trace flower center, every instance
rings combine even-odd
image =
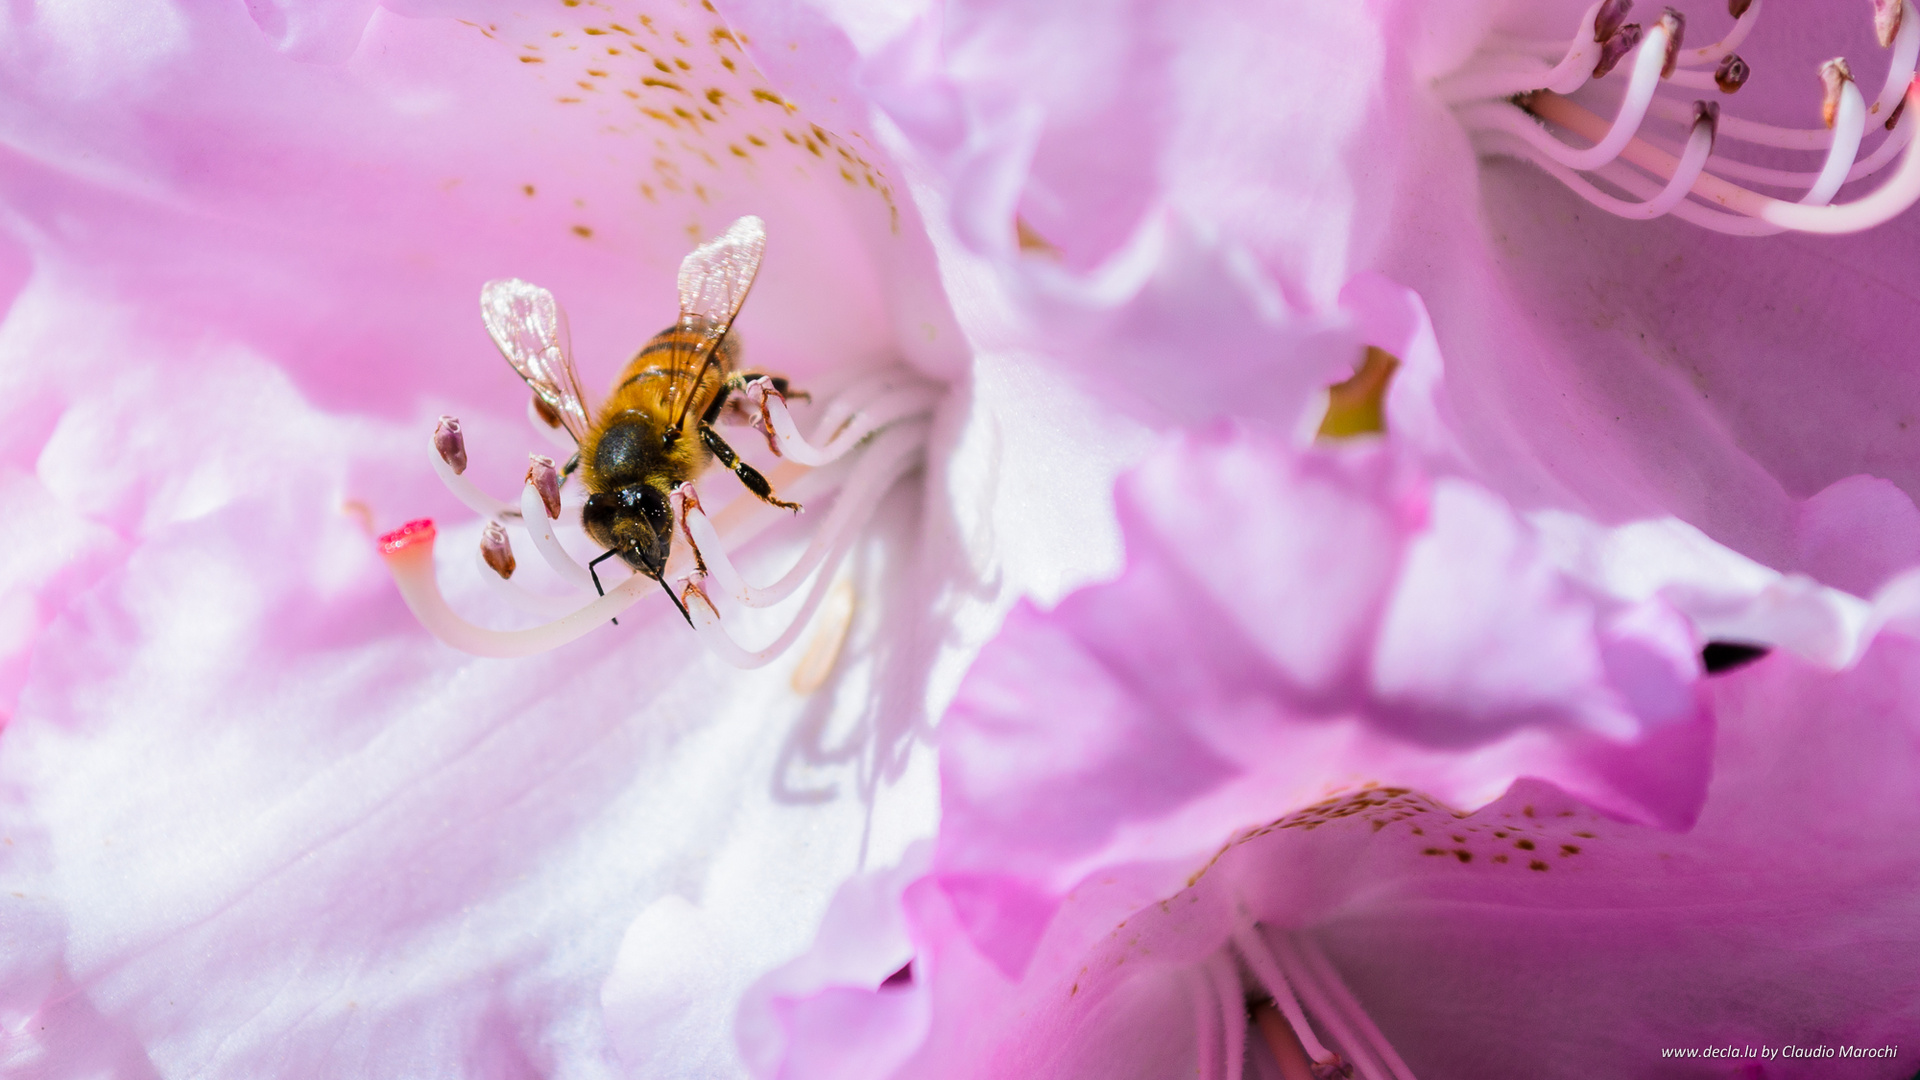
[[[745,493],[709,517],[693,480],[676,484],[659,515],[669,537],[664,562],[603,588],[605,556],[586,564],[562,543],[555,526],[579,525],[583,498],[565,486],[569,479],[550,457],[533,453],[518,500],[499,500],[469,479],[465,437],[456,418],[442,417],[432,437],[430,463],[452,494],[483,518],[478,547],[480,578],[518,609],[551,620],[527,630],[497,631],[472,624],[454,612],[440,592],[431,555],[433,523],[419,521],[383,539],[381,550],[410,607],[426,628],[449,644],[477,655],[503,657],[542,652],[576,639],[662,587],[712,651],[736,667],[758,668],[786,653],[824,605],[821,633],[833,639],[814,642],[793,679],[797,688],[818,686],[852,618],[851,586],[834,577],[888,492],[923,460],[931,410],[940,398],[940,388],[903,369],[890,369],[858,380],[818,411],[811,439],[803,434],[786,401],[784,383],[765,377],[747,379],[714,423],[732,423],[733,441],[763,438],[776,464],[760,482],[809,502],[831,500],[799,556],[772,580],[756,584],[729,555],[787,515]],[[563,593],[528,588],[519,576],[510,528],[524,536]],[[528,410],[531,425],[564,453],[576,447],[538,396]],[[766,633],[772,620],[771,640],[756,646],[741,643],[739,631]],[[573,547],[589,541],[582,530]]]
[[[1626,22],[1632,0],[1599,0],[1586,13],[1569,43],[1492,38],[1467,65],[1435,85],[1468,131],[1478,152],[1530,161],[1591,204],[1621,217],[1644,220],[1670,215],[1717,232],[1752,236],[1786,232],[1845,233],[1876,227],[1920,200],[1920,148],[1915,148],[1908,97],[1920,91],[1914,72],[1920,53],[1920,19],[1911,0],[1876,0],[1874,15],[1879,42],[1889,50],[1887,76],[1869,105],[1844,58],[1829,60],[1818,69],[1824,127],[1798,130],[1724,115],[1719,100],[1689,99],[1685,91],[1713,91],[1717,98],[1736,93],[1749,77],[1748,64],[1734,51],[1759,19],[1764,0],[1729,0],[1735,24],[1719,42],[1686,49],[1682,16],[1668,8],[1651,26]],[[1725,149],[1741,146],[1809,155],[1808,169],[1782,169],[1724,156]],[[1898,168],[1876,191],[1843,205],[1831,204],[1841,185],[1880,173],[1898,159]],[[1613,101],[1610,120],[1569,98]]]

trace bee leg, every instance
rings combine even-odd
[[[560,471],[560,475],[563,480],[571,476],[578,468],[581,463],[580,453],[576,451],[569,458]]]
[[[604,598],[605,593],[597,576],[596,568],[598,564],[613,556],[616,552],[612,549],[589,561],[588,568],[596,588],[596,592]],[[612,619],[613,625],[618,625],[617,616]]]
[[[710,424],[703,423],[699,426],[699,433],[704,444],[724,466],[731,470],[751,492],[764,501],[797,512],[801,505],[779,499],[773,494],[770,484],[760,472],[741,459]]]

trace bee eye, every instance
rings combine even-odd
[[[665,559],[672,522],[671,506],[665,496],[649,485],[634,484],[613,490],[590,494],[582,509],[582,527],[596,542],[622,553],[622,557],[637,567],[646,561],[658,566]]]
[[[668,499],[657,489],[652,486],[639,486],[638,509],[646,518],[656,536],[666,537],[672,528],[672,512]],[[622,491],[630,491],[634,488],[627,488]]]

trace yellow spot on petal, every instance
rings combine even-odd
[[[1040,234],[1023,218],[1017,216],[1015,221],[1017,242],[1020,250],[1057,259],[1061,254],[1058,248]]]
[[[1369,346],[1361,366],[1354,376],[1330,389],[1327,411],[1318,432],[1321,438],[1337,439],[1369,434],[1380,434],[1385,432],[1384,397],[1399,362],[1392,354]]]
[[[855,594],[851,583],[843,579],[834,585],[822,604],[812,640],[790,676],[790,684],[795,693],[806,695],[816,691],[830,678],[850,628],[855,608]]]

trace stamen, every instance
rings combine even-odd
[[[1357,1071],[1367,1080],[1403,1080],[1376,1056],[1376,1049],[1335,1001],[1316,971],[1308,967],[1294,948],[1295,935],[1282,931],[1268,931],[1261,934],[1263,940],[1272,946],[1277,963],[1303,998],[1306,1005],[1328,1030],[1332,1037],[1353,1060]]]
[[[1640,44],[1643,34],[1640,24],[1627,24],[1604,43],[1591,74],[1592,79],[1604,78],[1614,70],[1620,60]]]
[[[941,390],[925,384],[911,385],[886,393],[835,428],[829,426],[832,416],[824,420],[820,429],[830,432],[826,444],[817,448],[802,437],[787,408],[784,397],[773,386],[770,379],[760,378],[748,383],[743,391],[754,425],[767,434],[769,448],[776,454],[803,465],[818,466],[835,461],[877,430],[902,419],[926,413],[939,399]]]
[[[767,589],[755,589],[741,578],[710,526],[688,484],[674,492],[676,516],[684,515],[680,524],[701,569],[687,576],[687,585],[681,594],[696,628],[718,656],[739,668],[759,668],[786,651],[809,622],[832,583],[833,574],[857,540],[859,525],[868,519],[895,482],[919,463],[927,425],[914,424],[887,431],[865,455],[837,499],[830,515],[793,569]],[[722,624],[719,610],[705,590],[704,579],[710,576],[736,599],[751,607],[764,607],[785,598],[811,574],[814,583],[799,612],[773,642],[755,651],[740,645]]]
[[[1684,17],[1674,9],[1669,7],[1663,13],[1658,27],[1666,31],[1662,66],[1660,73],[1661,79],[1669,78],[1674,75],[1684,32]]]
[[[433,451],[431,460],[435,473],[452,494],[464,504],[483,517],[499,519],[517,517],[520,512],[506,502],[489,496],[462,475],[466,464],[464,440],[458,431],[458,421],[451,417],[442,417],[431,441]],[[456,456],[442,451],[442,429],[451,424],[454,437],[457,441],[459,468],[455,467]]]
[[[787,573],[765,588],[749,585],[734,566],[700,504],[692,484],[681,484],[672,494],[675,511],[680,514],[685,535],[700,556],[704,575],[712,577],[723,593],[752,608],[765,608],[785,600],[841,545],[841,541],[869,515],[880,497],[918,461],[927,428],[921,422],[886,430],[860,460],[807,549]]]
[[[674,494],[673,507],[675,540],[659,578],[717,654],[740,667],[759,667],[787,651],[829,595],[846,598],[840,620],[851,624],[850,585],[834,580],[835,571],[854,547],[861,530],[894,484],[921,462],[930,423],[920,419],[940,400],[940,388],[892,373],[860,384],[826,409],[825,439],[802,439],[781,395],[764,379],[750,385],[748,396],[774,450],[819,465],[849,459],[850,471],[833,464],[813,472],[787,461],[771,472],[780,488],[839,494],[799,560],[770,586],[750,587],[734,567],[725,543],[744,543],[768,523],[762,502],[743,496],[710,521],[690,484]],[[574,590],[597,592],[592,573],[558,543],[551,523],[560,515],[562,478],[550,457],[532,455],[517,508],[485,495],[453,468],[445,423],[436,432],[435,471],[458,498],[489,518],[480,556],[494,571],[483,576],[519,607],[547,617],[564,611],[554,622],[525,631],[496,632],[465,622],[448,607],[431,572],[432,523],[423,521],[383,539],[382,550],[407,602],[424,626],[447,643],[478,655],[497,657],[527,655],[564,644],[623,611],[655,582],[648,574],[635,574],[590,603],[532,593],[502,575],[496,563],[512,553],[500,521],[519,521],[548,566]],[[704,586],[709,573],[745,606],[764,607],[782,601],[813,580],[795,616],[765,648],[749,651],[734,640]],[[814,667],[829,666],[847,627],[842,625]]]
[[[1230,956],[1218,952],[1205,963],[1205,973],[1213,988],[1213,995],[1218,1006],[1224,1040],[1224,1059],[1226,1066],[1226,1080],[1243,1080],[1248,1020],[1244,994],[1238,972]]]
[[[1695,193],[1733,213],[1723,213],[1683,202],[1672,211],[1684,220],[1734,235],[1766,235],[1789,229],[1824,234],[1855,232],[1884,223],[1920,200],[1920,156],[1910,141],[1897,171],[1879,190],[1853,202],[1836,206],[1794,203],[1763,196],[1706,174],[1696,180]],[[1592,131],[1605,122],[1564,98],[1543,93],[1529,102],[1536,114],[1577,133],[1584,127]],[[1636,138],[1623,152],[1624,159],[1659,176],[1671,175],[1678,161],[1671,155]],[[1653,187],[1643,179],[1620,170],[1608,170],[1601,175],[1635,194],[1649,194]],[[1843,104],[1835,135],[1839,138],[1849,107]],[[1525,134],[1503,124],[1502,129],[1514,134]],[[1918,80],[1909,94],[1920,93]]]
[[[1326,995],[1333,1010],[1339,1012],[1351,1026],[1359,1041],[1354,1046],[1364,1043],[1386,1068],[1386,1075],[1395,1080],[1416,1080],[1413,1073],[1338,975],[1337,971],[1314,940],[1305,934],[1285,935],[1301,964],[1300,971]]]
[[[1274,1005],[1284,1017],[1314,1066],[1316,1080],[1334,1076],[1351,1076],[1351,1068],[1336,1054],[1323,1045],[1307,1020],[1303,1010],[1290,985],[1261,936],[1249,920],[1237,928],[1233,936],[1235,946],[1257,979],[1272,997]]]
[[[1632,0],[1604,0],[1590,11],[1580,32],[1576,33],[1576,43],[1585,40],[1601,43],[1612,37],[1620,30],[1632,8]]]
[[[1610,41],[1618,40],[1621,30],[1620,21],[1631,7],[1631,0],[1599,0],[1587,12],[1562,60],[1550,69],[1543,69],[1531,61],[1519,70],[1468,71],[1443,81],[1437,88],[1443,100],[1452,103],[1487,98],[1497,98],[1542,87],[1550,88],[1562,93],[1570,93],[1585,84],[1600,64],[1612,67],[1603,57]],[[1619,50],[1621,54],[1632,47],[1631,41]],[[1637,42],[1638,30],[1636,26],[1632,32]]]
[[[591,572],[577,561],[560,545],[552,528],[552,520],[558,516],[557,492],[554,503],[549,507],[531,474],[521,493],[520,519],[535,548],[555,574],[570,586],[583,593],[597,592]]]
[[[1632,138],[1642,123],[1657,86],[1674,30],[1668,17],[1664,16],[1640,44],[1626,94],[1610,128],[1594,145],[1584,150],[1574,150],[1552,138],[1537,147],[1567,168],[1590,172],[1614,160]]]
[[[482,530],[480,552],[484,563],[502,579],[510,579],[517,567],[505,529],[496,521],[489,521]]]
[[[1920,174],[1913,172],[1916,139],[1910,125],[1899,122],[1915,84],[1915,65],[1920,62],[1920,16],[1910,12],[1915,0],[1878,0],[1875,31],[1892,49],[1886,83],[1869,105],[1843,59],[1821,65],[1823,128],[1795,129],[1712,115],[1699,101],[1684,105],[1658,93],[1662,85],[1734,92],[1749,78],[1748,64],[1732,51],[1752,28],[1762,4],[1735,1],[1728,6],[1737,23],[1723,40],[1705,48],[1682,50],[1683,20],[1669,8],[1637,43],[1623,2],[1589,7],[1566,55],[1570,58],[1601,41],[1594,77],[1602,77],[1617,59],[1637,48],[1617,110],[1610,122],[1567,100],[1560,85],[1549,86],[1545,69],[1514,69],[1514,52],[1536,48],[1538,43],[1493,41],[1490,61],[1443,80],[1435,88],[1456,110],[1481,152],[1512,155],[1533,162],[1589,202],[1616,215],[1643,220],[1669,214],[1718,232],[1755,236],[1795,230],[1828,234],[1855,231],[1882,223],[1920,199]],[[1715,157],[1717,136],[1773,148],[1823,152],[1819,171],[1779,169]],[[1827,206],[1845,183],[1875,174],[1900,156],[1902,164],[1880,190],[1841,207]],[[1689,132],[1683,148],[1639,135],[1649,116],[1686,124]],[[1738,186],[1727,177],[1767,186],[1803,189],[1797,202],[1775,198]],[[1861,158],[1868,116],[1883,117],[1888,136]],[[1592,143],[1578,150],[1527,117],[1526,112]],[[1606,190],[1581,173],[1592,174],[1612,186]]]
[[[1734,25],[1722,39],[1712,44],[1682,53],[1679,58],[1680,65],[1686,67],[1716,66],[1723,62],[1744,40],[1756,23],[1762,5],[1760,0],[1729,0],[1729,14],[1737,20]]]
[[[1277,1066],[1281,1080],[1323,1080],[1322,1075],[1314,1066],[1300,1040],[1271,1002],[1256,1007],[1253,1013],[1253,1020]]]
[[[1183,974],[1189,986],[1188,993],[1193,1008],[1198,1080],[1216,1080],[1226,1071],[1222,1053],[1221,1011],[1205,967],[1186,970]]]
[[[1873,0],[1874,14],[1874,23],[1877,41],[1883,48],[1891,45],[1903,21],[1902,16],[1905,5],[1899,0]]]
[[[1716,87],[1726,94],[1732,94],[1738,91],[1750,77],[1750,68],[1744,60],[1736,54],[1730,54],[1721,60],[1714,73],[1714,82]]]
[[[529,469],[526,478],[527,485],[537,492],[547,517],[556,520],[561,512],[560,486],[561,478],[552,458],[531,453]]]
[[[433,435],[433,443],[435,450],[456,476],[463,474],[468,464],[463,435],[457,418],[443,414],[439,419]]]
[[[408,606],[419,622],[444,643],[471,654],[491,658],[511,658],[528,656],[554,649],[585,635],[624,611],[654,586],[650,579],[637,574],[608,591],[607,595],[552,622],[528,630],[498,631],[481,628],[465,621],[448,607],[434,576],[432,552],[436,531],[431,520],[421,519],[380,537],[379,549]]]
[[[1822,109],[1823,120],[1833,132],[1833,140],[1825,163],[1813,186],[1800,201],[1805,206],[1823,206],[1829,203],[1847,177],[1857,155],[1865,127],[1865,105],[1844,60],[1836,59],[1821,66],[1821,77],[1825,90]]]
[[[1836,114],[1840,106],[1842,90],[1853,82],[1851,70],[1844,58],[1836,58],[1822,64],[1819,73],[1823,85],[1822,118],[1824,125],[1830,130],[1835,127]]]
[[[1891,44],[1888,76],[1869,111],[1872,116],[1888,115],[1886,125],[1890,130],[1895,120],[1894,113],[1903,105],[1905,90],[1916,74],[1916,64],[1920,62],[1920,14],[1915,14],[1912,0],[1899,0],[1893,7],[1896,12],[1892,37],[1881,44]],[[1876,16],[1876,31],[1880,26],[1880,20]]]

